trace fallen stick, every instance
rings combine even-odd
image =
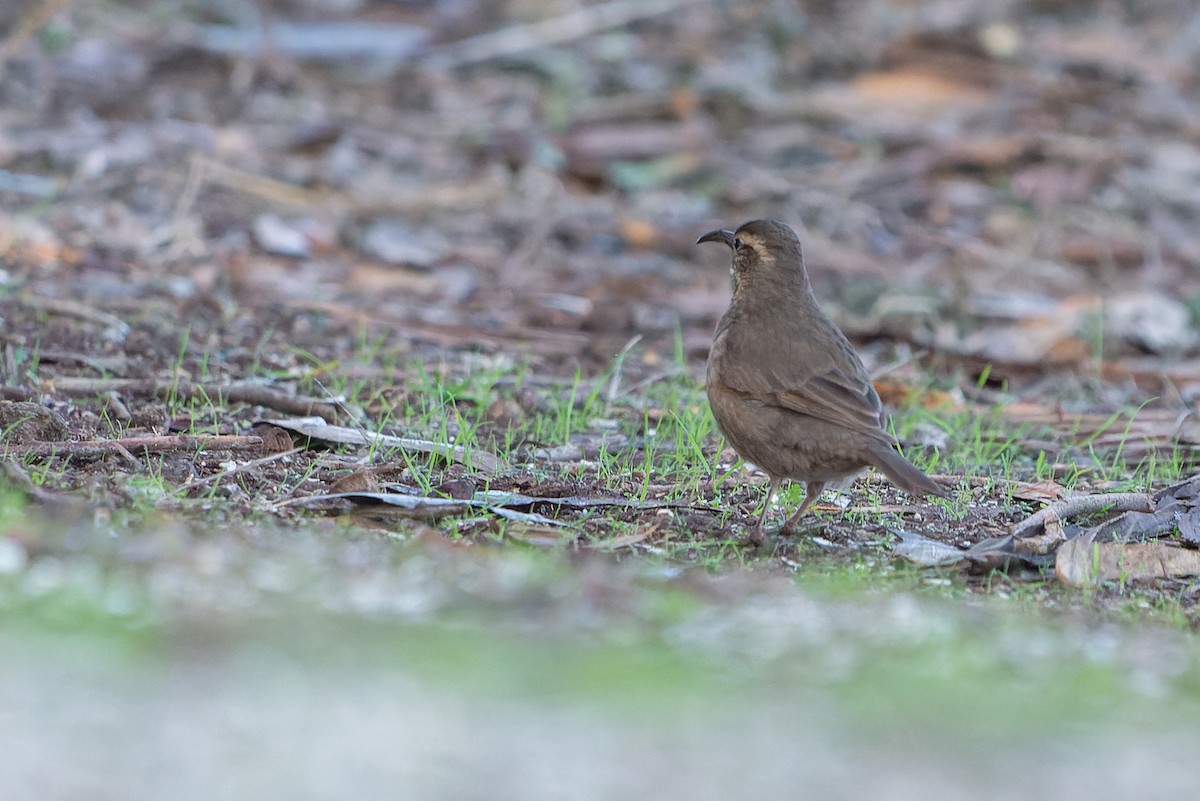
[[[284,458],[305,451],[303,447],[296,447],[243,463],[199,479],[194,480],[175,489],[175,494],[183,495],[194,489],[211,484],[218,483],[231,476]]]
[[[1101,511],[1124,512],[1132,511],[1153,512],[1157,502],[1150,493],[1103,493],[1090,495],[1077,495],[1068,497],[1050,504],[1014,526],[1012,532],[1014,538],[1033,536],[1035,530],[1044,527],[1046,521],[1052,518],[1062,519],[1076,516],[1093,514]]]
[[[133,452],[162,453],[178,451],[247,450],[259,449],[262,445],[262,438],[257,436],[225,435],[202,436],[180,434],[178,435],[130,437],[122,439],[50,442],[40,442],[25,446],[12,446],[7,449],[7,456],[47,458],[54,456],[85,458],[98,458],[111,455],[129,457]]]
[[[271,409],[285,414],[301,416],[318,416],[328,421],[337,422],[348,416],[337,402],[295,396],[262,384],[248,382],[201,384],[185,380],[125,379],[74,377],[62,377],[45,380],[43,389],[48,392],[77,396],[118,392],[162,398],[193,398],[208,401],[221,397],[229,404],[237,403]]]
[[[606,3],[578,8],[563,15],[531,23],[514,25],[454,42],[428,53],[429,64],[436,69],[448,69],[475,64],[543,47],[564,44],[606,30],[622,27],[637,21],[665,14],[698,0],[614,0]]]

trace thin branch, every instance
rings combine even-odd
[[[1012,533],[1015,538],[1030,536],[1043,527],[1046,521],[1053,517],[1064,519],[1077,516],[1094,514],[1101,511],[1124,512],[1131,511],[1154,512],[1156,503],[1151,493],[1105,493],[1107,494],[1074,495],[1052,503],[1014,526]]]
[[[155,397],[162,399],[183,398],[211,401],[222,396],[228,403],[262,407],[286,414],[300,416],[317,416],[335,422],[347,416],[343,408],[335,402],[313,398],[299,397],[262,384],[249,382],[200,384],[184,380],[135,379],[116,379],[77,377],[63,377],[46,380],[46,390],[73,396],[79,396],[117,392]]]
[[[579,8],[560,16],[532,23],[515,25],[458,41],[435,50],[428,55],[428,64],[435,69],[450,69],[514,55],[534,49],[568,43],[602,31],[622,27],[637,21],[665,14],[699,0],[613,0],[606,3]]]
[[[45,458],[55,456],[82,458],[98,458],[115,454],[130,459],[133,452],[153,453],[225,450],[231,451],[259,449],[263,438],[256,436],[221,435],[199,436],[181,435],[133,437],[113,440],[95,440],[33,443],[27,446],[11,446],[6,449],[7,456]]]
[[[176,494],[183,495],[192,490],[213,483],[218,483],[231,476],[303,451],[304,447],[296,447],[253,460],[190,482],[175,489]]]

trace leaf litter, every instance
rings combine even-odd
[[[1179,78],[1191,52],[1182,27],[1112,9],[1034,19],[977,9],[891,9],[893,24],[835,9],[711,8],[693,15],[678,1],[592,4],[533,22],[487,16],[476,3],[374,9],[381,30],[405,33],[355,43],[353,20],[275,21],[276,38],[236,22],[190,27],[185,9],[157,19],[37,3],[3,41],[7,81],[0,125],[3,399],[46,409],[66,430],[30,437],[28,424],[4,427],[8,469],[35,504],[59,494],[130,506],[130,482],[160,476],[163,509],[212,510],[214,501],[291,520],[364,469],[394,505],[504,516],[653,554],[671,541],[735,543],[759,500],[762,476],[730,459],[710,426],[668,442],[657,434],[666,420],[680,430],[706,414],[696,389],[711,329],[727,298],[726,275],[689,247],[698,230],[764,213],[801,224],[818,292],[873,366],[896,365],[879,386],[896,408],[923,407],[938,436],[901,431],[905,446],[941,456],[959,496],[951,505],[912,504],[876,482],[856,483],[847,511],[819,517],[820,539],[848,552],[926,547],[920,538],[966,554],[1007,536],[1038,507],[1046,472],[1078,494],[1101,495],[1139,466],[1171,464],[1136,481],[1163,489],[1195,468],[1197,368],[1194,190],[1179,174],[1196,172],[1187,100],[1196,89]],[[1020,458],[1011,476],[987,459],[954,463],[955,425],[992,419],[991,442],[1009,438]],[[1065,535],[990,554],[981,565],[1038,565],[1075,538]],[[1194,524],[1186,513],[1153,534],[1170,553],[1194,544]],[[804,541],[779,540],[761,558],[791,565],[815,556]],[[53,19],[73,32],[63,52],[45,50],[29,33]],[[260,54],[268,40],[277,48],[230,82],[227,53]],[[339,65],[353,52],[374,66],[354,79]],[[1140,580],[1141,571],[1100,571],[1094,581]],[[288,437],[254,428],[265,419],[299,437]],[[655,394],[674,381],[682,393],[664,402]],[[47,96],[35,91],[39,76],[57,78]],[[536,499],[516,509],[491,495]],[[488,355],[513,365],[489,374]],[[1133,542],[1095,542],[1118,553]],[[692,468],[662,468],[664,455]],[[559,429],[537,427],[554,413]]]
[[[1197,623],[1196,401],[1200,398],[1198,168],[1195,4],[864,4],[644,2],[262,3],[255,7],[25,1],[0,5],[0,514],[0,598],[11,764],[48,798],[60,781],[187,797],[173,775],[246,776],[229,743],[272,743],[254,762],[286,796],[380,791],[498,797],[731,797],[737,794],[894,797],[917,785],[925,797],[1179,797],[1193,786],[1196,651],[1189,639],[1145,619],[1163,608]],[[906,450],[955,492],[950,503],[914,504],[871,475],[823,501],[805,533],[750,553],[739,542],[761,504],[764,478],[722,446],[699,392],[710,334],[729,297],[727,266],[695,251],[697,233],[759,216],[781,217],[801,231],[817,293],[872,367]],[[613,658],[646,641],[690,662]],[[124,635],[140,657],[106,672],[104,654]],[[655,717],[673,703],[694,710],[674,730]],[[534,751],[553,794],[522,770]],[[1032,624],[1010,612],[1025,601],[1045,612]],[[196,769],[144,776],[138,765],[181,765]],[[605,708],[601,717],[578,712],[581,696]],[[531,708],[530,689],[558,697]]]

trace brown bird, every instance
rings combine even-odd
[[[946,491],[900,455],[886,424],[882,403],[852,345],[819,306],[810,286],[799,240],[789,226],[773,220],[753,220],[733,231],[721,229],[702,235],[696,243],[721,242],[732,248],[732,302],[717,327],[707,366],[706,390],[715,420],[735,452],[767,473],[770,483],[763,509],[749,541],[761,545],[763,524],[773,495],[785,479],[806,483],[805,499],[782,527],[786,531],[820,495],[826,484],[849,479],[872,464],[908,494],[946,496]]]

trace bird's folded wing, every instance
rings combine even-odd
[[[810,377],[803,384],[778,391],[774,394],[778,405],[789,410],[829,422],[853,430],[865,432],[878,432],[883,425],[882,406],[879,397],[869,382],[855,377],[836,368]]]

